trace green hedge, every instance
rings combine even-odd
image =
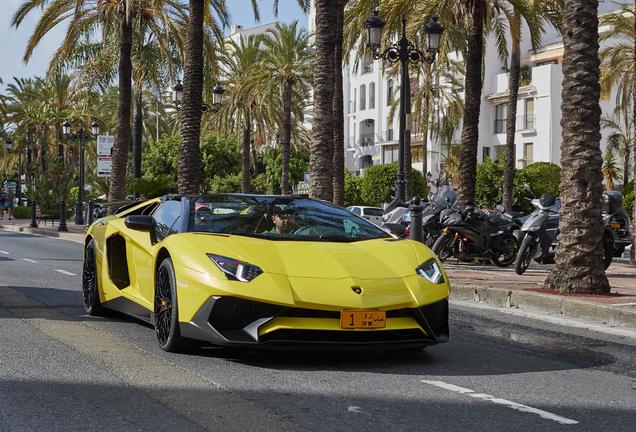
[[[376,165],[366,169],[361,179],[360,188],[360,201],[357,205],[365,205],[380,206],[391,201],[394,194],[393,188],[397,178],[397,162],[390,164],[386,164]],[[412,168],[413,190],[413,194],[421,197],[425,197],[427,192],[423,175],[418,171]]]
[[[631,217],[633,215],[634,195],[634,181],[630,182],[623,188],[622,193],[624,197],[624,207],[627,212]]]
[[[559,165],[545,162],[538,162],[528,166],[520,171],[523,175],[531,188],[535,196],[538,197],[544,193],[549,192],[559,197],[560,169]]]
[[[477,166],[475,194],[475,206],[479,208],[488,209],[492,209],[503,202],[503,179],[504,167],[502,161],[485,158],[483,163]],[[528,194],[525,189],[526,177],[522,170],[515,170],[515,174],[513,184],[513,210],[521,211],[525,211],[529,210],[529,206],[525,198]]]

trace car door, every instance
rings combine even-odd
[[[151,212],[155,222],[155,232],[151,233],[143,231],[128,230],[132,266],[131,271],[131,285],[135,287],[137,295],[151,311],[154,307],[154,297],[155,257],[161,246],[161,241],[171,234],[179,231],[180,226],[179,222],[182,217],[183,203],[179,200],[169,200],[160,204]]]

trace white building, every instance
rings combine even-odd
[[[543,36],[544,45],[533,52],[527,33],[522,40],[522,65],[524,72],[517,110],[516,157],[516,166],[520,168],[532,163],[541,161],[560,163],[561,127],[561,104],[563,44],[557,31],[550,27]],[[388,77],[383,73],[380,61],[361,60],[355,68],[357,53],[352,52],[343,70],[345,102],[344,110],[345,124],[346,167],[349,171],[358,172],[373,164],[388,163],[397,160],[398,148],[398,114],[391,120],[389,115],[392,98],[399,97],[399,77]],[[486,48],[484,77],[480,115],[478,161],[482,161],[484,157],[494,158],[504,149],[506,138],[505,130],[508,93],[508,78],[507,67],[499,58],[493,41],[489,40]],[[439,144],[429,135],[427,149],[427,169],[436,175],[443,166],[443,156]],[[416,128],[412,128],[411,143],[413,168],[422,170],[423,140]],[[618,8],[617,4],[610,0],[600,0],[599,14]],[[614,96],[609,101],[601,102],[603,115],[611,115],[614,108]],[[313,32],[315,12],[312,4],[309,19],[309,29]],[[461,131],[461,124],[456,131],[458,144]],[[362,33],[364,24],[360,23]]]

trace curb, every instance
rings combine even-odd
[[[19,232],[44,236],[64,239],[79,242],[83,242],[84,235],[79,233],[63,232],[53,231],[36,228],[32,228],[28,227],[11,225],[0,225],[0,230],[10,231],[15,232]]]
[[[597,303],[568,297],[518,290],[462,285],[455,285],[451,287],[450,300],[473,301],[479,303],[484,303],[501,308],[514,308],[556,315],[575,320],[626,328],[636,329],[636,311],[629,311],[615,305]]]

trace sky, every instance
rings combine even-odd
[[[2,88],[15,77],[44,76],[50,58],[63,39],[64,30],[63,25],[51,31],[35,51],[32,58],[26,66],[22,60],[27,42],[39,17],[34,14],[30,15],[17,30],[10,26],[11,18],[23,0],[0,0],[0,78],[3,82]],[[250,0],[226,0],[231,16],[233,24],[242,25],[247,28],[260,24],[254,21]],[[297,0],[279,0],[279,22],[288,23],[296,19],[303,27],[307,28],[307,18],[299,8]],[[258,0],[261,14],[260,25],[274,21],[272,0]]]

